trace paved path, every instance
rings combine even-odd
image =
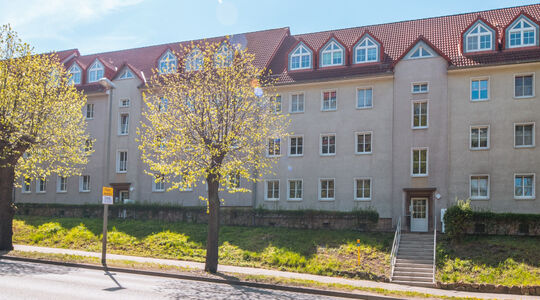
[[[262,275],[280,277],[309,280],[325,283],[335,283],[361,287],[379,288],[388,290],[401,291],[409,291],[429,294],[437,296],[460,297],[472,297],[488,299],[534,299],[538,300],[538,297],[517,295],[511,295],[488,293],[479,293],[455,291],[402,285],[364,280],[358,280],[291,272],[279,271],[256,268],[219,265],[218,272],[236,273],[252,275]],[[195,262],[130,256],[125,255],[107,254],[107,260],[122,260],[167,265],[197,269],[204,269],[204,264]],[[66,249],[41,247],[21,245],[14,245],[15,250],[30,252],[52,253],[96,257],[101,257],[101,253],[83,251]]]

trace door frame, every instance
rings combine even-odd
[[[411,218],[410,231],[413,232],[428,232],[429,230],[429,198],[427,197],[411,197],[411,204],[410,208]],[[425,222],[425,231],[423,227],[422,230],[411,230],[413,229],[412,224],[413,224],[413,220],[416,219],[420,220],[420,218],[414,218],[414,201],[416,201],[417,200],[425,200],[425,218],[422,218],[423,222]]]
[[[409,208],[411,204],[411,198],[427,198],[428,200],[427,202],[428,232],[432,232],[434,227],[433,220],[434,211],[435,207],[435,198],[434,196],[436,189],[434,186],[429,188],[404,188],[403,190],[405,194],[404,200],[404,204],[403,209],[406,223],[405,227],[410,231],[411,227],[411,213],[409,212]]]

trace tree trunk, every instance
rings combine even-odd
[[[0,167],[0,251],[8,251],[13,250],[12,237],[13,235],[12,224],[15,211],[13,200],[14,169],[15,168],[7,166],[9,167]]]
[[[220,203],[218,194],[219,182],[217,176],[211,174],[207,177],[208,191],[208,203],[209,215],[208,224],[207,247],[205,271],[212,273],[217,273],[218,257],[218,249],[219,245],[218,241],[219,237],[220,211]]]

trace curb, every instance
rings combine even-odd
[[[266,289],[292,292],[316,295],[357,299],[377,300],[402,299],[388,296],[378,296],[369,294],[353,293],[320,289],[282,285],[278,285],[245,281],[237,280],[210,278],[191,275],[180,274],[132,269],[113,267],[106,267],[98,265],[77,263],[60,262],[48,260],[25,258],[7,255],[0,255],[0,261],[3,259],[17,261],[46,264],[89,269],[95,270],[112,271],[116,272],[159,277],[187,280],[224,284],[243,286]]]

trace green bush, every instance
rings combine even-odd
[[[467,224],[468,225],[472,219],[473,213],[470,203],[470,200],[457,200],[455,205],[448,208],[444,216],[445,227],[447,235],[455,242],[460,242],[463,238],[466,233]]]

